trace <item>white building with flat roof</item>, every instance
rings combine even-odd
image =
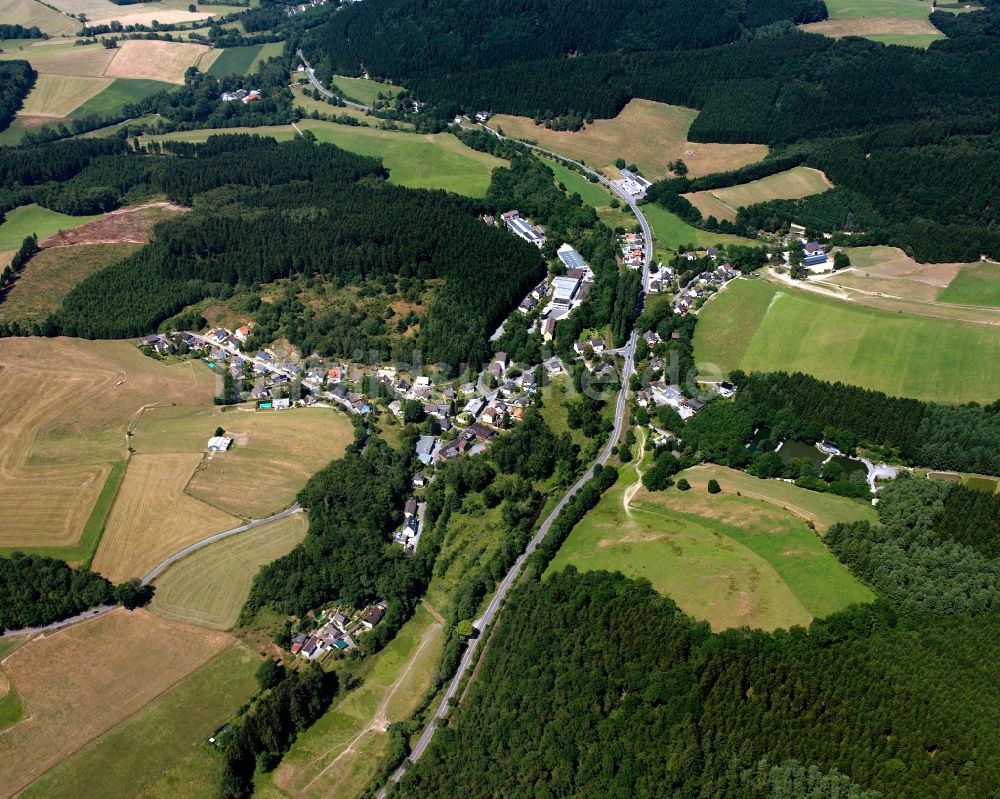
[[[579,279],[567,277],[555,277],[552,282],[553,294],[551,306],[556,309],[568,310],[572,305],[575,299],[579,289],[581,281]]]

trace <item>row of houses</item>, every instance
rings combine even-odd
[[[677,296],[674,301],[679,313],[685,314],[697,307],[709,294],[713,293],[730,281],[740,276],[739,272],[728,263],[724,263],[709,271],[704,271],[691,280],[688,285]]]
[[[627,233],[620,237],[621,250],[623,262],[628,266],[634,269],[641,269],[644,263],[644,253],[646,244],[642,233]]]

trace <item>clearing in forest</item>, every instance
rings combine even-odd
[[[72,245],[113,244],[122,243],[146,244],[151,240],[153,227],[159,222],[190,209],[168,202],[151,202],[110,212],[79,226],[59,232],[40,241],[40,246],[44,248],[61,247]]]
[[[405,720],[416,708],[423,694],[429,687],[438,663],[443,643],[442,624],[425,605],[421,605],[392,641],[372,659],[370,670],[364,677],[362,685],[334,704],[312,727],[300,734],[270,780],[288,796],[302,797],[358,796],[374,775],[387,743],[385,724]]]
[[[114,463],[125,458],[125,431],[130,417],[144,405],[157,402],[211,401],[213,387],[202,366],[189,363],[169,367],[145,357],[127,342],[95,342],[70,339],[7,338],[0,341],[0,402],[5,410],[0,425],[0,548],[73,547],[79,540]]]
[[[258,688],[254,675],[259,663],[253,652],[241,643],[229,647],[171,687],[144,708],[50,770],[20,795],[26,799],[128,799],[138,796],[150,797],[209,796],[215,792],[221,775],[221,761],[205,743],[206,739],[224,723],[232,719]]]
[[[694,340],[696,361],[704,369],[710,363],[723,373],[736,369],[747,371],[801,371],[827,381],[839,381],[900,396],[948,403],[993,402],[1000,394],[1000,331],[995,325],[970,323],[903,312],[889,312],[765,280],[738,280],[703,307]]]
[[[199,61],[210,49],[202,44],[149,40],[129,40],[120,44],[114,52],[114,57],[104,74],[112,77],[148,79],[178,84],[183,84],[185,71],[190,67],[198,65]]]
[[[833,186],[821,171],[807,167],[800,166],[789,170],[750,182],[718,189],[701,191],[682,195],[701,211],[703,217],[715,216],[717,220],[726,219],[734,222],[738,208],[778,199],[796,199],[823,192]]]
[[[164,617],[213,629],[227,630],[235,626],[241,609],[249,594],[253,578],[261,567],[287,554],[305,537],[308,524],[305,514],[298,513],[216,542],[171,565],[155,582],[155,595],[149,609]]]
[[[143,576],[154,566],[187,546],[216,533],[239,526],[240,519],[197,500],[185,493],[185,488],[202,459],[200,454],[177,453],[156,455],[135,455],[130,460],[115,503],[108,517],[105,531],[93,562],[93,570],[115,582]]]
[[[12,797],[48,770],[141,709],[232,644],[233,639],[227,635],[161,619],[145,610],[127,611],[117,609],[100,617],[33,639],[3,659],[2,666],[24,706],[25,719],[5,731],[0,738],[0,797]]]
[[[636,164],[644,176],[651,180],[668,174],[667,163],[679,159],[686,163],[692,176],[736,169],[764,158],[769,150],[765,145],[705,143],[688,141],[687,134],[699,111],[646,100],[634,99],[628,103],[615,119],[598,119],[578,132],[552,131],[526,117],[497,115],[488,123],[493,130],[502,129],[506,136],[536,142],[541,146],[558,154],[581,161],[598,170],[609,168],[617,158]]]
[[[708,477],[697,469],[684,473],[693,486],[687,493],[674,488],[654,493],[636,484],[635,470],[625,469],[620,480],[571,532],[548,569],[555,572],[570,564],[581,570],[606,569],[649,580],[655,589],[671,597],[688,615],[708,621],[715,630],[744,626],[769,630],[807,624],[815,617],[827,616],[854,603],[870,601],[873,597],[826,548],[804,520],[771,502],[725,493],[711,496],[705,489]],[[843,521],[866,512],[844,506]],[[811,497],[800,496],[797,504],[809,506]],[[810,493],[792,486],[795,492]]]

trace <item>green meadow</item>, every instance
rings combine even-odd
[[[950,403],[995,401],[1000,395],[1000,332],[991,326],[872,309],[766,281],[737,280],[702,308],[694,340],[696,363],[715,366],[724,373],[737,368],[746,371],[801,371],[829,381],[840,381],[900,396]]]
[[[619,571],[630,577],[647,579],[656,590],[670,596],[690,616],[708,621],[715,630],[744,626],[769,630],[807,624],[815,617],[827,616],[852,604],[872,601],[873,595],[824,546],[820,538],[801,516],[791,513],[780,500],[739,496],[726,486],[726,475],[718,475],[724,493],[710,496],[706,490],[708,474],[696,468],[684,473],[693,488],[685,493],[673,488],[653,494],[637,484],[636,469],[630,466],[619,481],[573,530],[548,568],[551,573],[571,564],[578,569]],[[816,511],[827,519],[848,520],[865,516],[871,509],[838,497],[842,505],[826,503]],[[803,496],[794,496],[795,507],[811,507],[810,491],[790,487]]]
[[[578,193],[584,203],[596,208],[609,207],[612,199],[611,193],[600,184],[591,182],[581,174],[553,160],[543,158],[544,163],[554,172],[556,182],[564,185],[569,194]]]
[[[283,41],[256,45],[249,45],[224,49],[211,65],[208,70],[208,74],[214,77],[223,77],[233,75],[246,75],[254,73],[258,65],[269,58],[281,56],[284,45]]]
[[[976,306],[1000,308],[1000,264],[989,262],[982,262],[963,266],[949,285],[941,291],[937,298],[939,302]]]
[[[895,45],[913,47],[921,49],[926,49],[936,41],[945,40],[947,37],[942,34],[874,34],[865,36],[865,38],[888,45]]]
[[[925,18],[929,15],[932,9],[930,0],[826,0],[827,7],[830,19],[875,17],[916,19]]]
[[[173,84],[154,80],[140,79],[118,78],[102,91],[79,106],[72,112],[71,116],[76,118],[94,115],[99,116],[107,116],[118,113],[127,105],[138,101],[157,92],[175,88]]]
[[[399,93],[399,88],[388,84],[363,78],[346,77],[337,75],[332,78],[332,84],[344,98],[365,105],[374,105],[380,94],[386,97],[393,97]]]
[[[18,249],[26,237],[34,233],[40,241],[59,231],[73,228],[100,217],[100,215],[82,216],[71,216],[47,209],[35,204],[17,207],[6,213],[0,226],[0,252]]]
[[[676,249],[681,246],[702,249],[715,245],[739,244],[744,245],[755,244],[752,240],[729,234],[713,233],[701,230],[685,222],[679,217],[654,203],[647,203],[642,206],[642,211],[650,225],[655,239],[665,248]]]

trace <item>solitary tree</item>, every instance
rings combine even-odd
[[[707,489],[710,494],[717,494],[721,492],[721,488],[717,480],[711,478],[708,482]]]
[[[690,485],[686,478],[680,478],[677,483],[677,488],[682,491],[686,491],[690,489]]]

